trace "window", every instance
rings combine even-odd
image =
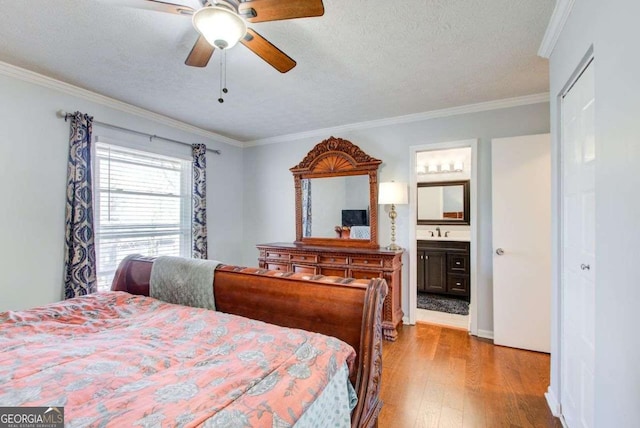
[[[189,257],[191,246],[191,161],[132,150],[111,144],[97,143],[95,160],[96,212],[95,216],[98,289],[108,291],[119,262],[126,256],[132,254],[151,256],[169,255]]]

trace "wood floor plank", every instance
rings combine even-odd
[[[485,398],[481,392],[475,391],[468,388],[465,391],[464,400],[463,423],[463,428],[487,428],[486,419],[486,413],[484,403]]]
[[[561,427],[559,420],[551,415],[543,395],[549,383],[549,355],[496,346],[490,341],[469,336],[467,332],[428,324],[419,324],[415,326],[402,326],[397,342],[385,342],[383,346],[383,372],[381,388],[381,398],[384,403],[379,420],[379,428],[401,428],[454,427],[477,428],[512,427]]]

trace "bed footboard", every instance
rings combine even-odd
[[[356,363],[349,375],[358,395],[358,403],[352,414],[352,427],[375,427],[382,404],[379,398],[382,363],[382,309],[387,290],[386,282],[382,279],[360,280],[298,274],[288,274],[260,269],[221,265],[216,270],[214,282],[214,296],[217,310],[282,326],[313,331],[338,338],[351,345],[357,352]],[[149,295],[149,281],[153,259],[134,255],[125,258],[120,264],[114,278],[111,289],[139,295]]]

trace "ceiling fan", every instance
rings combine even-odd
[[[324,12],[323,0],[203,0],[203,7],[197,10],[187,6],[156,0],[116,0],[114,3],[130,7],[191,16],[194,27],[200,35],[185,61],[186,65],[197,67],[206,67],[215,49],[227,49],[233,47],[238,41],[280,72],[284,74],[296,66],[295,61],[251,28],[247,26],[247,22],[252,23],[292,19],[297,18],[322,16]]]

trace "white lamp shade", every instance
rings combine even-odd
[[[193,24],[197,31],[206,39],[208,43],[220,49],[227,49],[232,47],[246,34],[247,28],[246,24],[243,19],[233,12],[225,7],[213,6],[208,6],[196,11],[193,16]]]
[[[395,204],[408,204],[408,199],[407,184],[400,182],[383,182],[379,184],[378,202],[380,205]]]

